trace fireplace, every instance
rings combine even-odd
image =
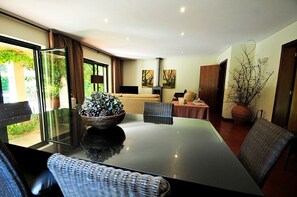
[[[161,66],[161,62],[162,58],[156,58],[158,61],[157,76],[157,86],[153,87],[152,89],[152,93],[155,94],[159,94],[160,96],[160,100],[162,103],[162,87],[160,85],[160,78]]]
[[[158,86],[154,86],[156,87],[152,87],[152,94],[159,94],[160,96],[160,100],[162,103],[162,87]]]

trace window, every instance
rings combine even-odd
[[[84,87],[85,97],[90,97],[91,93],[94,91],[107,92],[108,88],[107,69],[108,65],[96,62],[88,59],[84,59],[83,71],[84,73]],[[102,76],[103,77],[103,81],[98,83],[90,80],[92,75],[99,76],[100,76],[102,80]]]

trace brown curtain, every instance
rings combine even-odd
[[[74,40],[67,36],[56,33],[51,30],[49,33],[49,42],[50,48],[67,48],[68,52],[68,57],[70,85],[70,93],[76,98],[77,102],[77,103],[82,104],[84,100],[84,91],[83,70],[83,52],[81,43],[75,40]]]
[[[116,57],[112,57],[112,63],[111,61],[112,67],[112,93],[119,93],[121,84],[122,86],[123,80],[122,68],[123,66],[123,60],[120,60],[122,59]]]

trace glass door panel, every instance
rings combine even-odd
[[[52,141],[58,143],[64,143],[68,144],[70,141],[70,125],[69,117],[70,99],[68,81],[68,67],[67,52],[64,48],[62,49],[57,49],[41,50],[42,73],[43,85],[43,97],[45,105],[44,108],[45,121],[46,133],[46,137],[48,141]]]

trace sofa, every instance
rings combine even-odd
[[[125,113],[142,114],[144,113],[144,102],[160,102],[160,95],[158,94],[132,94],[118,93],[114,93],[110,95],[112,95],[118,98],[122,103],[123,105],[123,109],[127,112]]]

